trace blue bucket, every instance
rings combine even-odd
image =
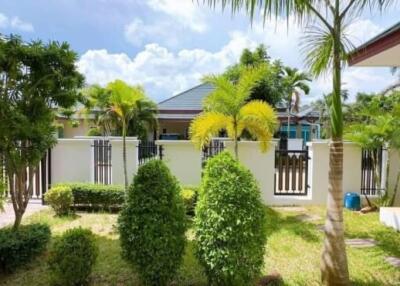
[[[360,210],[361,206],[361,201],[359,193],[349,192],[345,194],[344,199],[344,204],[345,208],[352,210]]]

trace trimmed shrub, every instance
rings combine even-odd
[[[65,186],[59,185],[61,186],[56,186],[52,188],[46,193],[45,194],[45,201],[53,208],[57,215],[62,216],[62,215],[66,215],[69,213],[71,205],[73,204],[73,196],[71,188],[69,186]]]
[[[50,239],[51,235],[50,229],[48,225],[40,224],[33,224],[29,225],[22,225],[16,230],[9,228],[0,229],[0,272],[13,272],[16,268],[29,262],[36,256],[43,252],[46,248],[46,246]]]
[[[123,185],[107,185],[87,183],[63,183],[56,186],[67,186],[71,188],[73,196],[73,202],[74,206],[78,207],[82,207],[96,209],[110,210],[116,208],[120,208],[124,204],[125,200],[125,193]]]
[[[180,187],[177,181],[163,162],[158,160],[151,160],[139,168],[138,172],[134,179],[134,183],[129,187],[127,202],[119,217],[119,231],[123,257],[132,264],[145,285],[154,285],[163,286],[168,284],[175,275],[181,263],[185,242],[185,211],[180,193]]]
[[[250,171],[241,166],[227,151],[222,153],[208,160],[203,178],[196,211],[195,224],[196,246],[196,254],[204,268],[207,276],[212,285],[230,285],[235,286],[251,284],[258,276],[263,263],[266,239],[266,231],[264,222],[265,216],[264,208],[260,198],[260,193],[256,182]]]
[[[194,215],[194,212],[197,201],[198,193],[198,189],[197,187],[189,186],[184,186],[181,191],[180,193],[186,210],[186,214],[190,215]]]
[[[98,248],[94,236],[89,229],[76,228],[75,229],[67,230],[60,238],[56,240],[51,250],[48,262],[50,273],[52,283],[56,285],[68,286],[83,285],[87,284],[92,268],[96,261],[98,254]]]

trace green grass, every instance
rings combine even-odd
[[[311,222],[301,222],[298,217],[303,214],[314,215],[324,217],[325,209],[318,207],[309,207],[306,212],[300,213],[267,208],[267,219],[268,239],[265,257],[265,264],[264,273],[267,274],[275,270],[281,274],[284,280],[284,285],[320,285],[320,279],[319,264],[323,238],[323,234],[317,227],[323,224],[322,218]],[[346,238],[372,238],[379,242],[376,247],[360,249],[347,248],[351,279],[354,285],[400,285],[400,270],[393,267],[384,262],[384,256],[395,256],[400,257],[400,233],[395,231],[380,224],[377,213],[363,215],[345,211]],[[100,249],[100,254],[91,279],[93,285],[140,285],[137,277],[127,263],[120,258],[120,250],[116,228],[117,215],[113,214],[91,213],[80,213],[73,217],[61,218],[54,217],[52,211],[46,210],[25,219],[23,223],[38,222],[46,222],[51,226],[54,236],[59,235],[67,229],[78,226],[89,228],[96,233]],[[28,285],[33,286],[48,285],[48,275],[46,267],[46,253],[12,275],[0,278],[0,285],[8,286],[15,285]],[[207,281],[194,255],[193,246],[193,232],[188,230],[188,241],[183,265],[176,279],[176,285],[184,285],[203,286],[207,285]]]

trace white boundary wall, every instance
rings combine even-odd
[[[193,144],[189,141],[185,140],[160,140],[155,143],[163,146],[163,156],[162,160],[166,163],[173,175],[176,176],[180,183],[184,185],[199,185],[201,181],[202,164],[201,159],[201,151],[196,149]]]
[[[52,184],[63,182],[94,182],[94,160],[93,145],[95,139],[101,140],[104,137],[81,137],[73,139],[58,139],[57,144],[51,149],[51,162],[52,166],[51,171]],[[112,147],[112,184],[124,184],[123,162],[122,149],[122,139],[117,137],[108,138]],[[138,145],[139,141],[135,138],[129,138],[126,140],[127,152],[127,166],[129,183],[132,182],[133,177],[137,170],[138,166]]]

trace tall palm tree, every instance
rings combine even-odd
[[[128,185],[127,165],[126,148],[126,136],[129,125],[130,120],[134,117],[137,107],[140,102],[146,98],[144,90],[141,86],[131,86],[120,80],[116,80],[108,84],[106,88],[110,93],[109,104],[109,109],[108,111],[116,116],[121,124],[122,131],[123,145],[123,160],[124,174],[125,188],[127,191]]]
[[[261,70],[252,68],[244,72],[237,83],[233,83],[223,76],[209,76],[205,78],[205,82],[211,83],[216,88],[206,99],[204,103],[205,111],[192,121],[190,128],[191,139],[196,146],[203,149],[213,137],[218,135],[220,131],[226,130],[229,137],[233,139],[235,156],[238,160],[238,141],[245,129],[255,139],[260,140],[260,147],[263,152],[268,149],[269,143],[274,133],[277,123],[276,115],[272,107],[263,101],[255,100],[248,102],[252,89],[257,82],[263,75]]]
[[[302,90],[307,96],[310,92],[310,88],[308,84],[311,80],[310,76],[306,73],[299,71],[297,68],[285,67],[283,68],[284,72],[283,82],[287,91],[287,95],[286,99],[288,120],[287,125],[288,138],[290,138],[290,112],[293,110],[297,112],[299,111],[299,105],[300,99],[298,90]]]
[[[388,6],[394,0],[327,0],[323,1],[303,0],[266,0],[262,1],[250,0],[203,0],[212,7],[221,2],[222,8],[231,7],[233,13],[237,13],[242,7],[246,9],[252,20],[257,12],[257,8],[261,9],[263,18],[293,15],[298,22],[307,24],[306,32],[303,42],[303,49],[306,55],[306,62],[312,75],[319,76],[327,71],[332,73],[333,96],[330,115],[332,130],[332,136],[330,144],[329,175],[329,183],[327,205],[327,213],[325,227],[325,239],[321,262],[321,268],[322,282],[327,285],[349,285],[349,276],[344,238],[342,197],[343,193],[342,187],[343,167],[343,119],[341,93],[342,69],[345,64],[348,50],[351,46],[346,36],[345,29],[347,24],[351,23],[360,12],[367,8],[371,10]]]

